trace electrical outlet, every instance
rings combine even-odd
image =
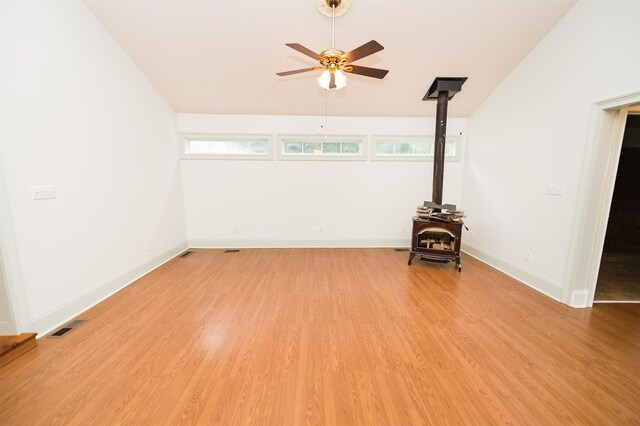
[[[232,230],[234,234],[238,234],[239,232],[239,228],[237,227],[233,227]]]
[[[311,227],[311,232],[314,233],[323,233],[323,227],[318,225],[315,225]]]
[[[165,232],[165,234],[163,234],[163,238],[164,242],[168,242],[168,236]]]
[[[525,251],[524,259],[526,262],[530,262],[532,257],[532,253],[528,251],[526,253]]]
[[[145,249],[148,251],[152,250],[151,249],[151,245],[150,241],[146,241],[145,245]]]
[[[406,231],[406,226],[403,225],[402,228],[402,233],[405,233]]]
[[[548,184],[546,188],[546,192],[544,192],[548,195],[561,196],[564,194],[564,188],[562,185],[552,184]]]
[[[472,239],[473,241],[474,236],[474,232],[472,231],[467,231],[467,233],[466,233],[471,241]]]
[[[57,194],[55,186],[51,185],[45,186],[32,186],[31,189],[32,199],[35,200],[53,199],[57,198]]]

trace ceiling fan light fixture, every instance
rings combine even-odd
[[[329,70],[325,69],[317,79],[318,84],[321,88],[326,90],[330,90],[330,86],[329,88],[331,78],[331,74]]]
[[[347,78],[345,74],[339,69],[337,69],[334,73],[335,84],[336,86],[336,90],[339,90],[347,85]]]
[[[336,89],[334,90],[339,90],[347,85],[347,78],[345,74],[339,69],[325,69],[317,79],[318,84],[322,89],[329,90]],[[333,77],[333,86],[331,81]]]

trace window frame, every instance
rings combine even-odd
[[[272,135],[266,134],[230,134],[196,133],[182,133],[178,135],[180,139],[179,148],[179,158],[183,160],[273,160],[273,139]],[[267,152],[263,154],[194,154],[187,153],[188,145],[191,141],[200,139],[212,141],[221,140],[243,142],[254,142],[260,140],[267,142]]]
[[[431,142],[435,144],[435,135],[371,135],[371,161],[410,161],[433,162],[435,156],[431,155],[417,155],[395,154],[391,155],[377,154],[377,145],[386,141],[389,143],[402,143],[406,140],[406,143],[425,142]],[[446,135],[446,141],[455,141],[456,147],[456,152],[455,156],[445,156],[445,162],[456,162],[460,161],[460,155],[463,142],[463,135]]]
[[[276,160],[289,161],[368,161],[368,135],[327,135],[325,138],[325,135],[283,134],[278,134],[276,138]],[[290,154],[284,154],[284,144],[287,142],[292,142],[291,139],[296,139],[296,141],[305,142],[345,142],[342,140],[334,141],[337,139],[345,139],[360,144],[360,153],[355,155],[343,154],[306,154],[302,153]]]

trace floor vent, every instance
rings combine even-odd
[[[181,258],[185,258],[193,254],[195,252],[192,250],[188,250],[177,257]]]
[[[407,248],[395,248],[394,251],[399,252],[407,252],[410,250]]]
[[[229,250],[224,250],[224,253],[237,253],[241,251],[237,249],[227,249]]]
[[[67,324],[47,337],[52,338],[57,338],[61,337],[65,335],[82,324],[86,322],[86,320],[74,320]]]

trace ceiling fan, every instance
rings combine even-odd
[[[347,53],[335,47],[335,17],[345,13],[352,0],[316,0],[316,5],[321,13],[332,17],[331,48],[323,51],[319,54],[314,52],[298,43],[286,43],[287,46],[320,62],[318,66],[282,72],[277,73],[278,76],[285,76],[312,71],[323,71],[317,80],[320,87],[327,90],[334,89],[338,90],[346,86],[346,73],[356,74],[379,79],[384,78],[389,70],[367,67],[351,64],[355,61],[385,49],[377,41],[373,40]]]

